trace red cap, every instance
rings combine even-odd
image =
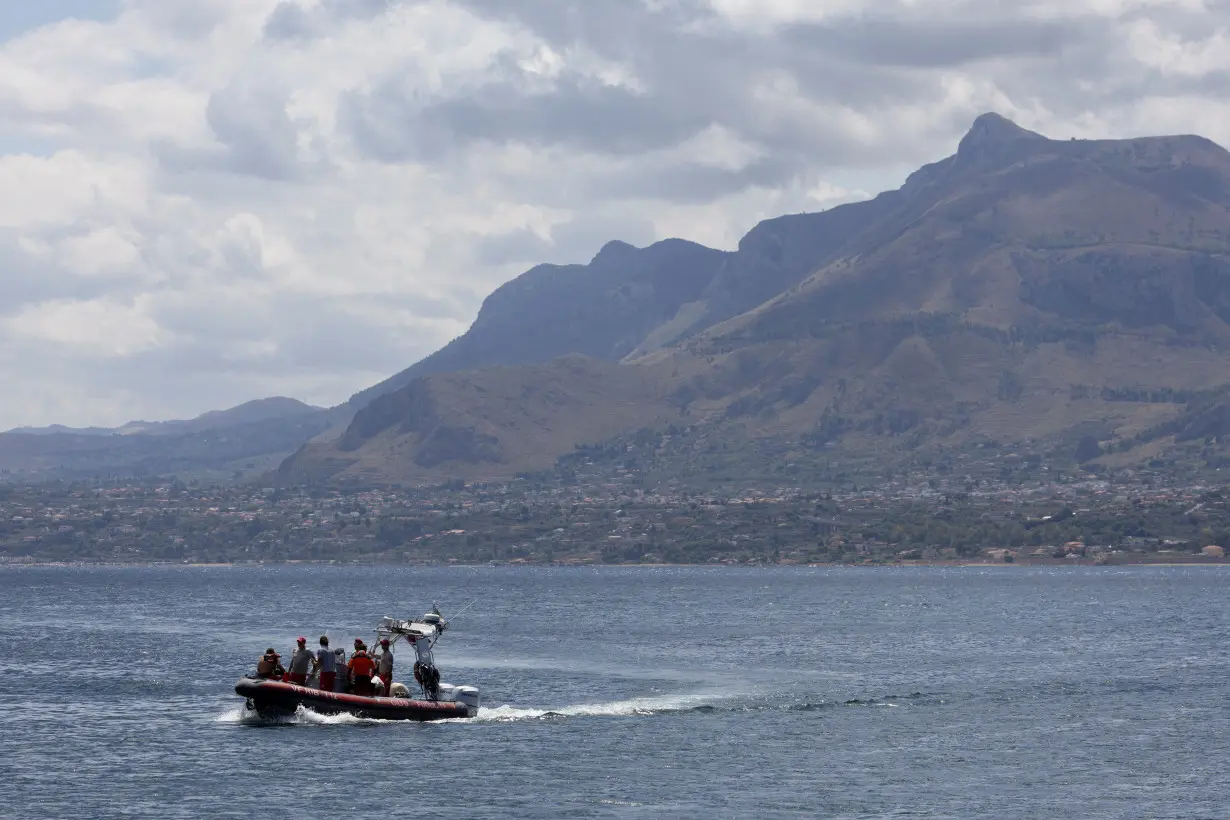
[[[299,637],[296,639],[298,643],[306,643],[306,638],[304,637]]]
[[[386,638],[381,640],[381,645],[385,646],[389,645],[389,639]]]

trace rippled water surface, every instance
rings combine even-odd
[[[299,568],[0,568],[0,779],[5,817],[423,817],[1230,818],[1230,677],[1228,571],[1216,567],[1114,568],[709,569],[708,568]],[[435,599],[447,615],[477,598],[437,646],[445,680],[480,686],[485,707],[477,720],[424,724],[300,716],[278,724],[247,720],[231,687],[269,643],[286,653],[296,635],[367,638],[380,615],[417,616]]]

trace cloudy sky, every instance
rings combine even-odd
[[[761,217],[827,207],[899,184],[910,169],[951,152],[975,115],[992,109],[1056,138],[1196,132],[1230,146],[1230,3],[1218,0],[42,0],[0,3],[0,429],[27,424],[118,424],[130,419],[186,417],[270,394],[329,405],[411,363],[465,330],[489,290],[539,261],[586,261],[610,238],[642,244],[677,235],[728,249]]]

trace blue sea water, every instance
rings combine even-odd
[[[1213,567],[1127,568],[384,568],[285,566],[261,568],[0,568],[0,817],[323,817],[572,818],[1230,818],[1229,571]],[[436,648],[446,681],[479,685],[485,706],[475,720],[425,724],[301,716],[275,723],[247,720],[231,687],[268,644],[287,654],[295,636],[368,637],[380,615],[416,616],[437,600],[447,616],[477,598]]]

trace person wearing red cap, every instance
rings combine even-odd
[[[284,681],[301,685],[306,685],[309,669],[314,659],[313,653],[306,648],[306,638],[300,636],[297,640],[297,646],[291,657],[289,668]]]

